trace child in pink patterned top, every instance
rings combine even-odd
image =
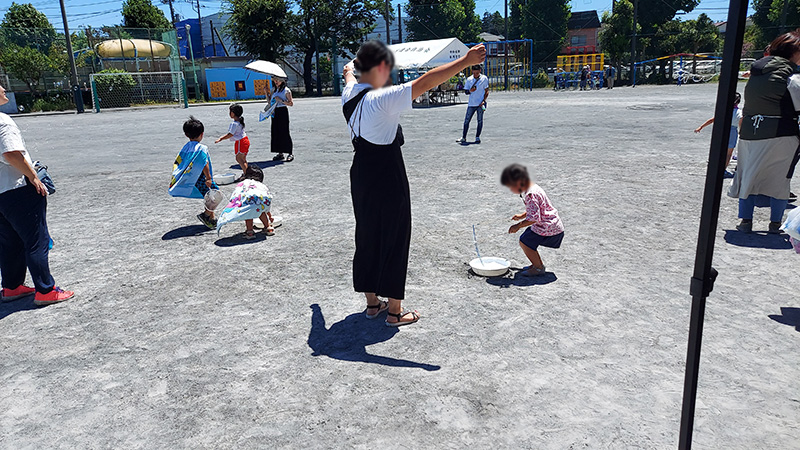
[[[546,270],[538,251],[538,247],[560,248],[564,235],[564,227],[558,213],[541,187],[531,182],[527,169],[519,164],[513,164],[504,169],[501,176],[501,183],[523,199],[526,207],[526,212],[512,216],[512,220],[521,221],[509,227],[509,233],[514,234],[523,228],[527,228],[520,237],[520,245],[526,255],[531,262],[531,266],[520,274],[536,276],[545,274]]]

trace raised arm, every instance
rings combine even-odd
[[[412,97],[416,98],[431,89],[441,84],[460,72],[465,68],[473,65],[482,63],[484,61],[486,52],[482,43],[470,49],[467,54],[454,61],[433,69],[429,71],[412,82]]]
[[[344,66],[343,73],[343,75],[345,83],[345,85],[350,84],[351,82],[355,83],[357,81],[353,73],[354,69],[352,63],[349,63]]]

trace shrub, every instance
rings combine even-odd
[[[119,69],[108,69],[98,72],[98,74],[110,74],[95,77],[95,81],[98,99],[102,108],[119,107],[126,107],[131,106],[132,95],[132,90],[136,86],[136,82],[132,76]]]
[[[45,112],[54,111],[63,111],[71,109],[74,109],[73,102],[67,97],[59,95],[55,95],[48,98],[41,98],[34,101],[32,105],[32,110]]]

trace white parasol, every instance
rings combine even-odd
[[[277,64],[272,62],[261,60],[256,60],[249,63],[245,66],[246,69],[272,76],[283,78],[287,78],[285,71]]]

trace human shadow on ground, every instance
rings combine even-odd
[[[232,236],[227,237],[218,239],[214,244],[220,247],[235,247],[235,246],[251,244],[262,242],[266,239],[266,234],[259,232],[257,232],[254,239],[249,240],[244,238],[244,233],[238,233]]]
[[[800,332],[800,308],[792,307],[781,307],[781,315],[769,315],[768,317],[773,320],[779,323],[795,327],[796,331]]]
[[[209,228],[204,225],[188,225],[177,228],[166,233],[162,237],[163,241],[170,240],[187,237],[199,236],[211,231]]]
[[[744,233],[737,230],[726,230],[724,240],[729,244],[741,247],[771,249],[775,250],[792,249],[793,247],[789,240],[789,236],[785,234],[770,234],[763,232]]]
[[[558,280],[557,276],[551,272],[546,272],[545,274],[538,276],[526,276],[521,273],[524,269],[520,268],[511,268],[509,272],[505,276],[499,277],[487,277],[485,280],[487,284],[503,288],[508,288],[511,286],[525,287],[550,284]]]
[[[312,310],[311,328],[308,339],[308,345],[313,351],[312,356],[324,356],[343,361],[359,362],[377,364],[395,367],[420,368],[429,371],[439,370],[440,366],[375,355],[367,353],[366,346],[384,342],[392,338],[399,330],[395,328],[387,327],[384,323],[383,317],[370,320],[365,317],[364,313],[354,313],[327,328],[324,316],[318,303],[310,306]]]
[[[29,295],[31,296],[8,302],[0,302],[0,321],[14,313],[28,310],[39,309],[34,303],[34,295]]]
[[[264,169],[284,164],[286,162],[282,160],[280,161],[267,160],[269,161],[248,162],[248,165],[254,165],[262,169]],[[241,166],[239,164],[235,164],[230,166],[230,170],[231,169],[241,170]]]

